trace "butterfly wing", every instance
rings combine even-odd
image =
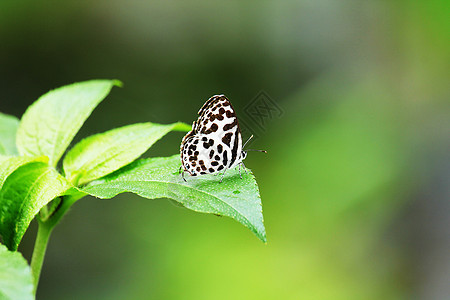
[[[218,172],[224,169],[232,168],[242,161],[242,138],[237,118],[234,110],[229,100],[223,95],[217,95],[209,98],[199,111],[199,118],[193,124],[192,130],[184,137],[181,147],[181,157],[184,169],[194,176],[201,174],[205,174]]]

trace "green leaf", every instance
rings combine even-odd
[[[91,136],[81,141],[70,150],[64,158],[63,165],[66,178],[72,183],[81,185],[104,176],[132,162],[140,156],[158,140],[172,130],[184,131],[188,125],[181,123],[176,123],[167,125],[163,125],[151,123],[140,123],[119,128]]]
[[[30,267],[29,266],[26,261],[19,252],[14,252],[8,251],[6,247],[0,244],[0,299],[10,300],[21,299],[21,300],[34,299],[33,292],[33,281]]]
[[[16,145],[16,134],[17,128],[19,124],[19,120],[16,117],[0,113],[0,154],[7,155],[17,155],[18,151]]]
[[[67,190],[72,186],[53,168],[42,162],[33,162],[20,167],[6,178],[0,191],[0,233],[6,246],[11,250],[16,250],[23,236],[31,221],[41,208],[57,197],[63,194]]]
[[[50,165],[55,166],[62,155],[84,122],[88,117],[96,106],[106,97],[114,85],[120,85],[120,82],[112,80],[92,80],[73,84],[61,87],[51,91],[43,95],[27,109],[20,123],[17,134],[17,145],[20,155],[37,156],[45,155],[49,157],[50,161]]]
[[[12,173],[18,168],[26,164],[33,162],[48,162],[48,158],[44,156],[38,157],[30,157],[20,156],[14,157],[0,156],[0,191],[2,188],[3,184],[9,175]]]
[[[186,183],[178,172],[180,165],[180,158],[178,154],[167,158],[154,158],[139,160],[102,179],[92,182],[82,190],[91,195],[104,199],[113,197],[121,192],[132,192],[149,199],[162,198],[170,198],[177,201],[187,208],[200,212],[217,214],[231,217],[246,226],[264,242],[266,242],[266,237],[262,212],[261,200],[256,180],[249,170],[241,175],[244,179],[240,179],[237,168],[227,171],[222,183],[220,183],[220,176],[206,175],[195,177],[186,176]]]

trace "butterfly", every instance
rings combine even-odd
[[[241,179],[241,164],[245,171],[243,161],[246,157],[248,150],[244,151],[243,148],[253,136],[251,136],[243,146],[242,141],[242,137],[237,117],[235,112],[230,102],[225,95],[215,95],[208,99],[198,112],[199,118],[193,122],[192,129],[183,138],[180,148],[182,177],[186,181],[184,177],[184,171],[193,176],[212,174],[216,174],[223,170],[223,174],[220,181],[221,183],[226,171],[239,165],[239,171]],[[262,150],[255,150],[257,151],[266,152]]]

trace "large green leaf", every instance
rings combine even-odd
[[[248,174],[242,173],[243,179],[240,179],[237,168],[227,171],[222,183],[219,182],[221,178],[211,175],[206,175],[195,177],[186,176],[186,183],[178,172],[181,158],[177,155],[165,158],[151,158],[137,161],[100,180],[94,181],[82,190],[99,198],[111,198],[122,192],[132,192],[149,199],[162,198],[169,198],[178,202],[187,208],[200,212],[229,216],[243,224],[256,234],[265,243],[266,237],[262,212],[261,200],[256,180],[248,169]]]
[[[72,186],[53,168],[42,162],[33,162],[20,167],[6,178],[0,191],[0,233],[6,246],[11,250],[16,250],[23,236],[31,221],[41,208],[57,197],[61,195]]]
[[[84,122],[88,117],[96,106],[106,97],[114,85],[119,85],[121,82],[110,80],[93,80],[60,87],[45,94],[29,107],[23,116],[18,129],[17,136],[17,146],[21,155],[36,156],[45,155],[49,157],[50,161],[50,165],[55,166],[62,155]]]
[[[68,152],[64,159],[63,164],[65,174],[67,179],[74,184],[83,184],[106,175],[130,163],[140,156],[158,140],[172,130],[185,131],[191,130],[189,125],[182,123],[176,123],[167,125],[163,125],[151,123],[140,123],[119,128],[91,136],[83,140]]]
[[[0,244],[0,299],[9,300],[14,300],[19,299],[23,300],[34,299],[33,292],[33,282],[31,270],[26,261],[19,252],[8,251],[6,247]]]
[[[16,134],[17,128],[19,124],[19,120],[16,117],[0,113],[0,154],[7,155],[17,155],[18,151],[16,145]]]

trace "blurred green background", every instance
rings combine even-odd
[[[147,121],[166,123],[177,121],[192,122],[202,104],[213,94],[224,93],[230,98],[245,129],[245,138],[252,133],[258,135],[251,147],[268,150],[269,154],[250,153],[245,163],[256,175],[261,191],[268,242],[265,246],[250,231],[231,219],[195,213],[175,206],[166,200],[147,200],[127,193],[107,201],[87,197],[77,203],[52,234],[38,292],[38,299],[446,299],[450,293],[450,210],[449,103],[450,47],[449,0],[411,1],[222,1],[4,1],[0,3],[0,111],[20,117],[28,106],[47,90],[73,82],[97,78],[117,78],[124,82],[124,88],[117,89],[95,110],[71,145],[88,135],[128,124]],[[246,110],[262,89],[283,113],[264,117],[264,126],[258,127]],[[144,156],[168,156],[178,152],[182,133],[170,133]],[[27,233],[20,250],[29,260],[36,230],[35,223]]]

